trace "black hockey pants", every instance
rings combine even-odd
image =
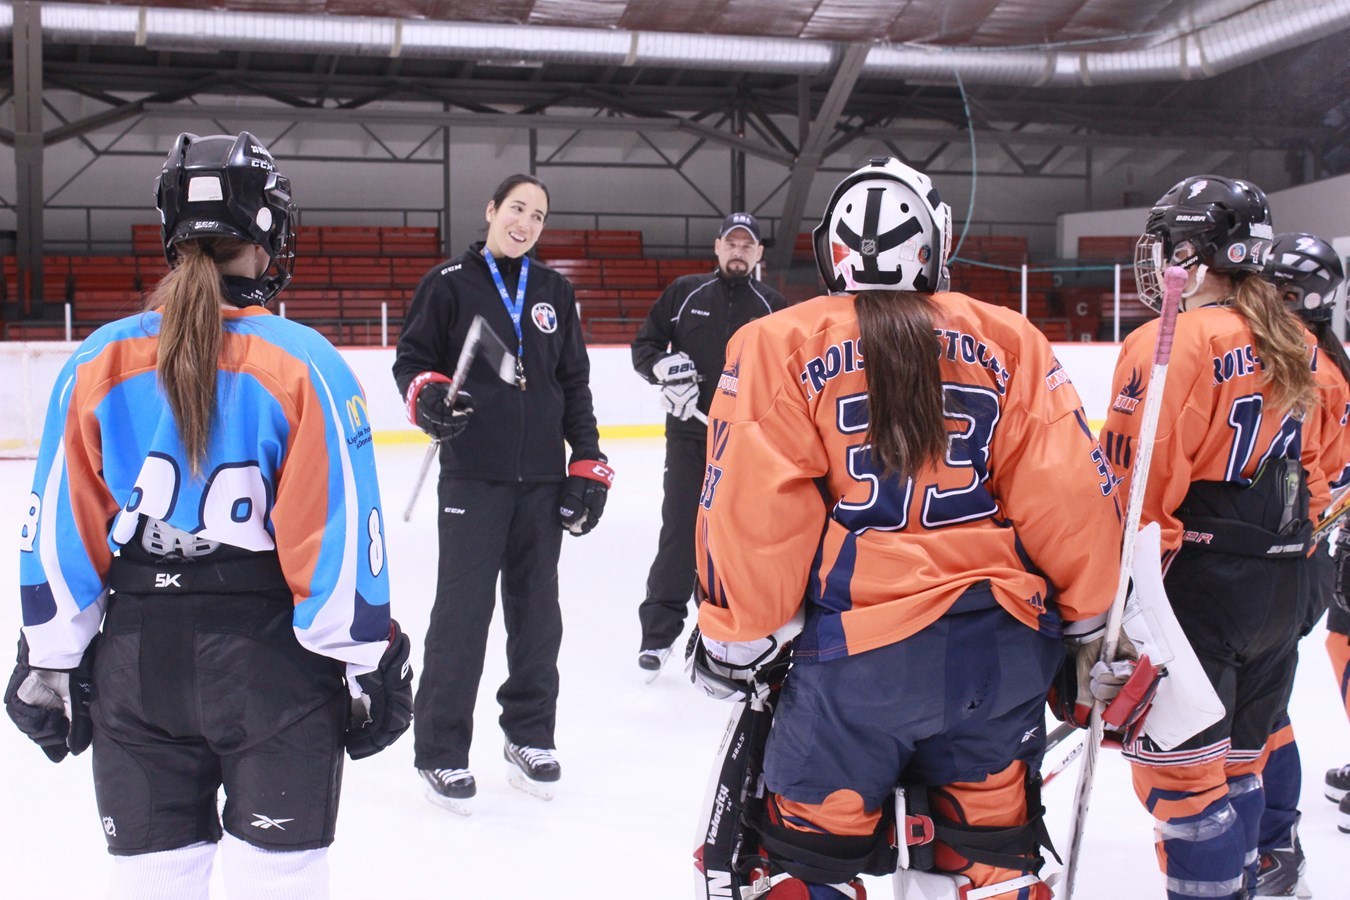
[[[681,634],[696,577],[695,560],[695,529],[697,506],[705,469],[706,439],[700,436],[676,432],[667,432],[662,520],[657,553],[649,572],[646,596],[639,609],[642,637],[640,649],[669,647]]]
[[[445,478],[439,481],[439,558],[436,596],[427,631],[423,663],[414,706],[415,767],[420,768],[467,768],[475,705],[500,573],[503,612],[507,635],[508,676],[496,695],[502,709],[499,721],[505,736],[516,744],[553,749],[559,678],[557,667],[562,631],[557,570],[562,538],[558,502],[560,483],[517,483]]]

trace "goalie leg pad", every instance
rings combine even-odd
[[[886,874],[894,870],[896,859],[890,840],[891,816],[882,811],[873,816],[874,831],[866,834],[836,834],[818,830],[802,830],[810,820],[796,814],[799,810],[808,814],[820,808],[819,804],[798,804],[770,793],[766,801],[763,813],[755,824],[761,843],[775,870],[785,872],[806,882],[821,884],[848,883],[861,873]]]
[[[1044,809],[1041,803],[1039,774],[1033,774],[1024,762],[1015,761],[1002,771],[991,775],[981,782],[960,783],[928,790],[929,801],[932,805],[936,843],[933,866],[940,871],[963,871],[977,883],[990,883],[1039,872],[1045,861],[1039,849],[1054,850],[1043,820]],[[921,794],[922,790],[910,790],[907,795]]]
[[[1026,898],[1030,900],[1051,900],[1052,894],[1049,886],[1033,875],[1026,875],[977,888],[972,886],[969,878],[963,875],[903,870],[896,872],[894,885],[896,900],[993,900],[997,898]]]

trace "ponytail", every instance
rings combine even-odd
[[[855,303],[868,388],[869,425],[868,436],[873,461],[884,475],[906,477],[937,461],[946,448],[947,432],[943,415],[941,374],[939,360],[940,350],[933,328],[932,308],[927,295],[908,291],[863,291],[856,294]]]
[[[192,476],[200,479],[214,417],[217,369],[224,343],[222,304],[227,303],[217,262],[229,261],[251,246],[247,241],[229,238],[209,238],[176,243],[177,263],[159,282],[149,297],[148,307],[162,309],[157,352],[157,379],[176,421],[179,438],[186,449]]]
[[[1303,326],[1300,320],[1285,306],[1274,287],[1259,276],[1249,275],[1237,281],[1233,308],[1242,316],[1253,336],[1254,348],[1263,365],[1273,407],[1282,413],[1291,412],[1300,417],[1318,403]]]

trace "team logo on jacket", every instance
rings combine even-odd
[[[532,309],[531,314],[533,322],[542,333],[552,333],[556,331],[558,322],[556,312],[550,303],[537,303]]]
[[[1069,376],[1063,369],[1059,361],[1055,358],[1054,363],[1051,369],[1045,377],[1046,386],[1049,391],[1053,391],[1060,386],[1070,381]]]
[[[722,371],[718,383],[718,389],[724,394],[733,397],[737,395],[739,379],[739,356],[733,364],[728,368]]]
[[[1132,369],[1130,378],[1122,387],[1112,406],[1113,410],[1132,415],[1136,409],[1144,392],[1141,375],[1138,369]]]

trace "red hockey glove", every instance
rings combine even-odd
[[[568,469],[568,475],[559,496],[559,507],[561,526],[575,536],[587,534],[595,527],[604,510],[608,490],[612,484],[614,472],[603,456],[596,460],[583,460],[572,463]]]
[[[450,379],[438,372],[427,371],[420,374],[410,383],[405,400],[406,410],[409,421],[416,425],[435,440],[442,441],[452,439],[464,430],[474,409],[473,399],[468,392],[461,390],[454,399],[453,404],[449,402]]]

